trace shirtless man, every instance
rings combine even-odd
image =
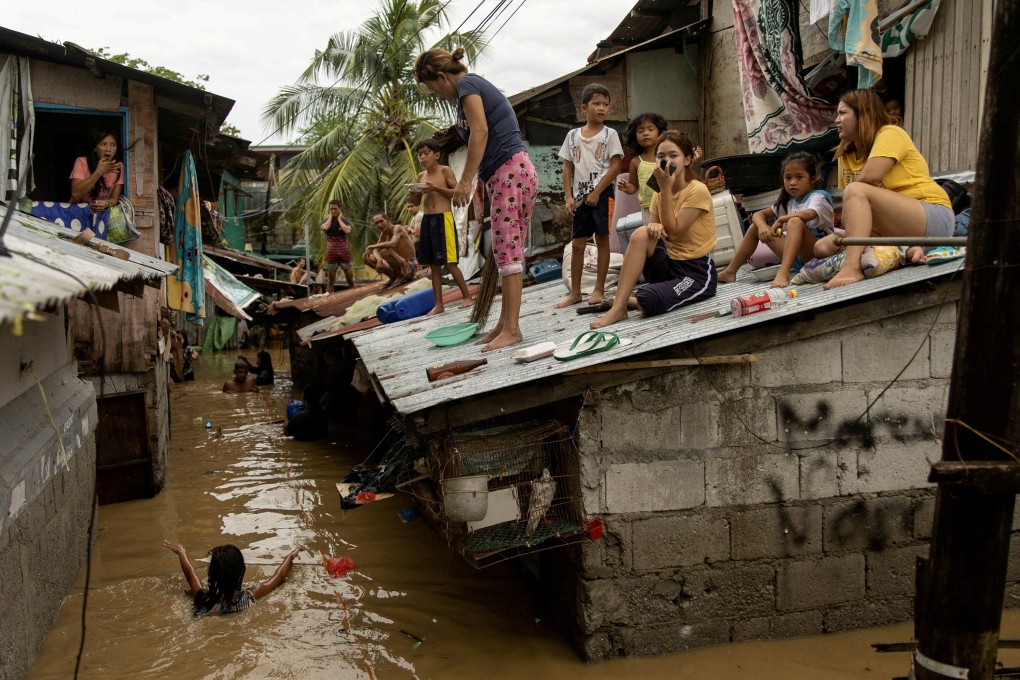
[[[256,384],[256,380],[255,376],[249,374],[249,366],[247,362],[240,360],[236,360],[234,366],[234,377],[223,384],[222,393],[235,393],[258,392],[259,388]]]
[[[377,213],[372,218],[373,225],[380,233],[379,240],[366,248],[364,255],[365,264],[386,275],[388,280],[384,288],[389,288],[412,281],[417,273],[417,263],[413,241],[403,226],[393,224],[385,214]]]

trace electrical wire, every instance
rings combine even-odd
[[[881,399],[899,380],[916,358],[929,340],[940,317],[944,306],[948,301],[949,285],[963,268],[965,260],[953,270],[950,278],[946,285],[945,293],[932,322],[917,348],[901,369],[896,374],[865,407],[863,411],[851,422],[843,424],[835,436],[821,443],[807,446],[789,446],[767,440],[754,431],[735,407],[731,407],[731,412],[752,437],[768,448],[789,452],[808,451],[827,447],[842,442],[851,437],[855,429]],[[722,403],[729,405],[730,401],[710,377],[706,376],[707,381],[714,392],[719,396]],[[691,346],[685,346],[686,351],[698,362],[699,369],[706,366]]]

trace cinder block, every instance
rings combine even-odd
[[[626,579],[599,579],[595,580],[582,580],[579,585],[578,622],[583,634],[590,635],[605,625],[620,622],[624,623],[628,621],[630,608],[628,599],[622,591]]]
[[[931,440],[917,440],[907,443],[888,441],[882,442],[872,449],[861,450],[858,454],[858,492],[865,493],[930,488],[934,486],[927,481],[931,464],[941,459],[941,448],[939,442]]]
[[[857,492],[857,457],[854,451],[840,448],[835,450],[831,446],[800,454],[800,499],[810,500],[834,497]]]
[[[720,446],[728,447],[749,446],[761,446],[763,442],[778,442],[776,426],[776,399],[770,395],[765,397],[741,399],[730,399],[722,403],[719,413],[720,427]]]
[[[781,611],[804,610],[861,599],[865,593],[865,560],[863,555],[854,554],[844,556],[788,562],[780,566],[777,576],[777,608]]]
[[[760,454],[746,454],[725,458],[710,458],[706,463],[706,504],[711,507],[735,505],[750,505],[781,502],[797,499],[799,495],[799,461],[797,455],[790,453]]]
[[[645,571],[713,562],[729,559],[729,527],[726,519],[694,515],[695,516],[660,517],[634,522],[632,526],[633,554],[633,566],[636,571]]]
[[[618,655],[622,655],[623,650],[616,650],[607,632],[599,632],[595,634],[583,637],[581,645],[581,655],[585,661],[590,662],[606,661]]]
[[[842,341],[843,383],[872,382],[889,382],[906,367],[899,379],[904,380],[926,378],[930,375],[928,343],[926,336],[931,326],[933,310],[922,311],[898,316],[848,330]],[[911,360],[919,345],[923,345],[920,352]]]
[[[823,539],[825,553],[849,551],[880,551],[912,541],[913,513],[911,498],[903,496],[891,496],[878,498],[861,498],[833,503],[825,505]]]
[[[840,436],[852,443],[867,441],[868,416],[860,417],[866,411],[868,402],[863,391],[847,389],[838,391],[783,395],[777,399],[777,424],[779,441],[791,443],[814,443],[823,442]]]
[[[898,548],[877,552],[866,552],[868,597],[912,597],[915,591],[916,581],[916,559],[919,555],[923,556],[928,554],[928,546],[913,546],[902,548]]]
[[[823,631],[823,616],[820,610],[796,612],[738,622],[734,622],[732,629],[732,641],[776,639],[817,635]]]
[[[680,412],[681,422],[681,435],[680,448],[685,449],[701,450],[715,448],[720,445],[719,424],[720,401],[700,401],[683,405]]]
[[[955,326],[949,327],[938,325],[933,331],[929,339],[930,376],[934,378],[947,378],[951,376],[955,350],[956,330]]]
[[[628,521],[618,521],[612,518],[604,518],[604,533],[603,538],[600,542],[605,543],[605,562],[606,566],[624,571],[632,570],[633,566],[633,524]]]
[[[802,340],[793,345],[788,345],[771,348],[765,351],[761,360],[750,365],[751,369],[752,383],[763,387],[777,387],[840,382],[842,378],[842,357],[840,349],[841,340],[838,334],[830,333],[819,337]]]
[[[731,533],[731,558],[737,560],[769,559],[822,553],[822,528],[823,510],[821,506],[772,505],[735,513],[730,517]]]
[[[603,403],[602,408],[603,422],[601,432],[603,449],[612,452],[652,452],[661,451],[674,452],[680,448],[681,436],[681,407],[676,406],[653,412],[639,412],[632,409],[605,408]]]
[[[932,535],[935,501],[935,497],[921,499],[915,506],[913,534],[916,539],[923,540],[929,540]],[[1017,516],[1014,512],[1014,529],[1016,528]]]
[[[633,631],[632,646],[628,651],[628,655],[642,656],[659,655],[729,642],[730,626],[728,622],[722,621],[689,624],[678,621],[670,624],[638,627]]]
[[[705,500],[705,478],[704,463],[693,460],[673,460],[650,463],[631,463],[611,465],[605,477],[606,507],[609,513],[655,512],[687,509],[703,505]]]
[[[936,440],[942,436],[948,393],[948,380],[929,381],[890,387],[870,409],[869,419],[874,439],[879,441],[892,439],[905,443],[918,439]],[[867,391],[869,403],[879,395],[881,388],[874,388]]]
[[[885,626],[910,620],[913,616],[913,598],[908,597],[902,598],[862,599],[847,605],[825,609],[824,615],[824,632],[831,633],[867,627]]]
[[[736,614],[750,617],[774,614],[776,605],[775,588],[775,568],[769,564],[743,565],[731,562],[705,569],[688,569],[683,571],[684,577],[681,621],[698,622],[732,618]]]

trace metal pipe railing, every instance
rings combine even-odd
[[[842,235],[835,235],[834,244],[840,247],[848,246],[875,245],[902,246],[965,246],[968,238],[964,236],[954,237],[850,237]]]

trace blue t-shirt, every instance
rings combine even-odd
[[[515,113],[507,98],[487,80],[473,73],[468,73],[457,80],[458,112],[455,126],[462,139],[468,139],[470,129],[461,102],[464,96],[475,94],[480,96],[489,130],[485,149],[478,170],[478,175],[482,181],[487,181],[504,162],[516,153],[525,150]]]

